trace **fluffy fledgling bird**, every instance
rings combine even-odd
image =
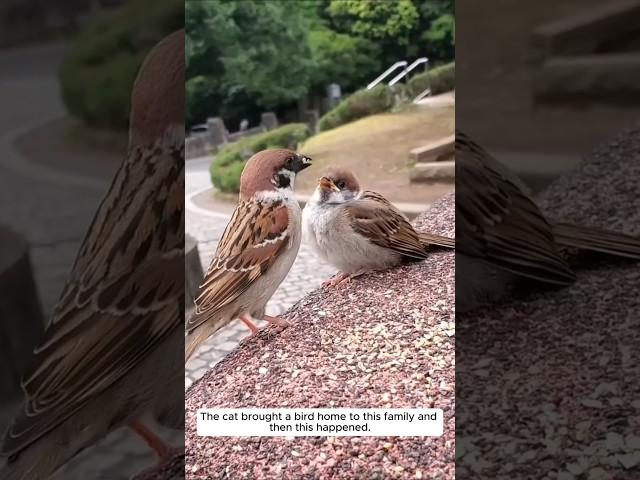
[[[301,210],[294,194],[294,181],[297,173],[311,165],[311,159],[288,149],[270,149],[258,153],[249,159],[241,176],[240,201],[220,241],[195,301],[195,312],[186,323],[185,362],[191,357],[201,343],[221,328],[236,318],[240,318],[253,333],[258,332],[251,318],[261,318],[271,323],[283,326],[287,325],[285,320],[265,314],[266,304],[288,273],[297,255],[301,239]]]
[[[152,49],[142,66],[133,88],[128,152],[96,214],[81,246],[68,281],[54,310],[43,339],[34,351],[30,367],[22,379],[24,402],[10,425],[2,443],[2,454],[8,456],[7,464],[0,474],[3,480],[44,480],[80,452],[119,427],[131,427],[164,459],[173,452],[149,427],[157,422],[176,429],[184,426],[182,349],[184,312],[184,34],[181,30],[167,37]]]
[[[546,219],[528,194],[528,190],[516,175],[498,162],[484,149],[461,131],[457,130],[455,143],[456,165],[456,221],[457,253],[456,262],[457,280],[456,285],[457,311],[463,311],[494,301],[506,291],[516,277],[523,277],[554,285],[570,285],[577,277],[560,251],[562,247],[570,247],[640,260],[640,238],[602,229],[564,223],[552,223]]]
[[[315,192],[303,211],[303,233],[305,241],[326,261],[339,269],[339,273],[323,284],[334,286],[370,271],[387,269],[408,261],[424,260],[434,248],[455,248],[455,240],[442,236],[417,232],[402,213],[380,194],[370,191],[362,191],[358,181],[352,172],[344,169],[330,169],[320,180]]]

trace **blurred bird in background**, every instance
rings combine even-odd
[[[80,249],[67,283],[53,313],[43,339],[34,351],[31,365],[23,379],[24,402],[5,435],[1,452],[9,458],[0,475],[3,480],[44,480],[80,452],[120,427],[129,427],[139,434],[156,452],[162,461],[174,453],[148,426],[155,421],[172,428],[184,428],[182,347],[184,314],[184,31],[178,31],[165,38],[151,50],[142,66],[132,91],[128,152],[96,214]]]
[[[563,247],[575,248],[640,261],[640,238],[603,229],[567,223],[553,223],[546,219],[528,194],[528,190],[519,178],[496,160],[484,149],[461,131],[456,130],[455,150],[456,160],[456,307],[458,311],[468,310],[496,300],[508,290],[516,278],[522,277],[553,285],[569,285],[577,279],[562,251]]]

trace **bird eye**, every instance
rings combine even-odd
[[[335,183],[337,184],[335,184],[341,191],[345,186],[345,182],[341,180]]]

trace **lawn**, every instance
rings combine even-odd
[[[453,133],[455,118],[454,107],[449,106],[438,108],[414,108],[408,111],[373,115],[314,136],[297,149],[314,159],[313,166],[301,173],[297,180],[296,189],[303,193],[310,193],[315,187],[318,178],[328,166],[346,167],[354,171],[365,188],[375,190],[397,202],[429,203],[454,188],[452,184],[435,185],[413,184],[409,183],[409,150],[431,142]]]

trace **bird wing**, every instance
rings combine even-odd
[[[176,146],[173,139],[167,146],[159,142],[148,148],[133,149],[119,170],[85,237],[69,279],[57,304],[43,338],[34,352],[30,366],[22,381],[25,398],[23,405],[6,434],[2,448],[3,453],[10,455],[16,454],[56,427],[124,376],[177,328],[182,328],[184,306],[184,145]]]
[[[272,201],[262,201],[254,199],[249,201],[242,201],[236,209],[223,235],[200,288],[200,293],[195,302],[196,308],[195,313],[187,322],[187,332],[192,331],[217,313],[223,308],[236,300],[258,279],[268,271],[283,250],[290,244],[289,217],[288,207],[280,200]]]
[[[412,226],[400,211],[381,195],[370,191],[365,191],[354,200],[346,205],[344,211],[353,229],[373,243],[384,248],[388,248],[408,257],[418,259],[427,259],[427,249]]]
[[[501,268],[523,276],[557,284],[569,284],[575,280],[575,276],[561,256],[557,248],[551,227],[529,196],[523,192],[519,182],[486,151],[463,133],[456,130],[456,247],[461,253],[481,258]]]

